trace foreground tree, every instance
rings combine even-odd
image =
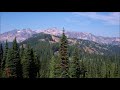
[[[80,68],[79,55],[80,54],[79,49],[79,42],[77,42],[75,46],[75,47],[72,60],[71,61],[70,67],[69,71],[71,79],[72,78],[79,78],[80,76]]]
[[[3,58],[1,62],[1,75],[2,77],[6,77],[5,72],[5,66],[7,58],[8,50],[8,43],[6,39],[5,47],[3,53]]]
[[[80,66],[80,71],[79,76],[80,74],[80,78],[85,78],[86,77],[86,73],[87,71],[85,67],[85,61],[84,63],[82,59],[81,61]]]
[[[3,57],[3,48],[1,42],[0,44],[0,77],[2,77],[2,73],[1,64]]]
[[[1,64],[1,68],[3,72],[5,68],[6,59],[7,59],[8,47],[8,43],[6,39],[5,48],[3,54],[3,58]]]
[[[16,72],[14,68],[15,68],[15,65],[13,61],[13,53],[12,49],[8,49],[8,51],[5,65],[5,77],[8,78],[12,78],[16,77]]]
[[[34,74],[35,72],[35,77],[38,78],[40,77],[40,68],[41,64],[37,54],[34,50],[33,54],[34,56],[34,61],[35,69]]]
[[[19,50],[18,43],[17,45],[16,37],[13,41],[13,43],[12,48],[8,50],[7,57],[5,65],[6,68],[5,69],[6,75],[9,79],[9,77],[12,78],[21,78],[22,76],[22,69],[20,61]]]
[[[13,52],[13,62],[15,65],[14,69],[15,73],[15,77],[20,78],[22,77],[22,68],[21,64],[20,55],[19,47],[16,40],[16,36],[14,40],[13,39],[13,44],[12,48]]]
[[[23,78],[29,78],[29,65],[28,52],[29,51],[27,47],[25,50],[24,48],[24,53],[23,57],[21,61],[22,66]]]
[[[67,37],[65,35],[64,30],[63,28],[63,33],[60,41],[61,45],[60,43],[60,51],[58,52],[60,52],[61,66],[61,78],[68,78],[69,77],[68,73],[69,69],[68,66],[69,62],[68,57],[68,44]]]
[[[27,45],[26,49],[25,49],[23,58],[22,62],[23,74],[23,78],[36,78],[37,75],[36,72],[37,74],[36,70],[36,66],[34,58],[34,56],[32,48],[28,45]]]
[[[2,43],[0,43],[0,70],[1,68],[1,64],[3,57],[3,50]]]
[[[22,59],[24,55],[24,47],[22,43],[20,50],[20,59]]]
[[[50,73],[49,78],[55,78],[55,60],[54,56],[53,56],[50,62]]]

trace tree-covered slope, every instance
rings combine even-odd
[[[61,37],[55,36],[49,34],[39,33],[40,34],[35,34],[30,38],[29,38],[21,43],[20,42],[20,46],[22,44],[26,45],[24,44],[29,43],[35,50],[39,51],[41,49],[51,49],[54,53],[58,51],[59,47],[59,42]],[[114,55],[118,54],[119,55],[120,50],[120,46],[116,45],[111,45],[99,44],[95,42],[87,40],[78,39],[80,45],[79,47],[81,51],[81,52],[85,54],[86,53],[92,54],[107,55]],[[76,41],[77,41],[77,39],[69,38],[68,37],[68,42],[69,46],[70,54],[72,54],[72,50],[74,49]]]

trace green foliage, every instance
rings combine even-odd
[[[14,65],[15,75],[14,76],[18,78],[21,78],[22,76],[22,69],[20,57],[19,51],[19,47],[17,43],[16,38],[13,40],[12,52],[13,50],[13,60],[12,58],[13,62],[13,63],[15,66]]]
[[[8,51],[5,65],[5,72],[6,78],[12,78],[16,77],[16,72],[14,68],[15,68],[15,63],[14,65],[13,59],[14,55],[13,54],[13,50],[12,49],[8,49]]]
[[[3,59],[3,48],[1,42],[0,44],[0,77],[2,77],[2,74],[1,63]]]
[[[49,72],[49,78],[60,78],[61,77],[61,73],[60,60],[59,56],[56,56],[56,55],[51,58],[49,69],[50,67]]]
[[[3,72],[5,68],[6,59],[7,59],[8,47],[8,43],[6,39],[5,47],[3,55],[3,58],[1,64],[1,68]]]
[[[38,64],[37,59],[35,59],[34,54],[32,49],[28,44],[27,47],[24,52],[24,55],[22,61],[23,75],[24,78],[36,78],[37,77],[37,73],[38,69],[37,71],[37,65],[35,64]]]
[[[24,49],[24,54],[21,61],[22,67],[22,73],[23,71],[22,75],[23,73],[23,78],[29,78],[29,61],[28,56],[29,58],[28,53],[28,48]]]
[[[61,78],[68,78],[69,76],[68,71],[69,73],[69,66],[68,53],[68,43],[66,35],[65,37],[64,29],[63,32],[60,43],[60,50],[59,50],[61,61]]]
[[[3,44],[3,51],[2,50],[0,46],[0,52],[2,51],[1,55],[1,57],[3,52],[3,54],[3,58],[1,61],[1,68],[0,77],[9,78],[17,78],[21,77],[26,78],[72,78],[119,78],[120,76],[120,57],[119,53],[120,47],[116,45],[117,46],[107,45],[101,45],[97,43],[85,40],[78,40],[80,44],[81,45],[76,45],[68,44],[67,37],[66,38],[64,31],[60,42],[61,43],[51,43],[52,39],[51,35],[45,34],[39,34],[33,35],[33,37],[28,39],[24,41],[18,45],[16,39],[16,38],[9,46],[6,40],[6,44]],[[90,54],[83,49],[87,47],[88,47],[96,52],[91,54]],[[99,52],[96,54],[97,50]],[[10,46],[9,48],[7,47]],[[79,50],[80,47],[80,52]],[[103,54],[100,53],[102,52]]]
[[[111,74],[110,73],[110,78],[112,77],[120,77],[119,74],[119,68],[120,64],[118,64],[119,58],[120,58],[119,54],[116,54],[119,52],[115,52],[117,48],[117,51],[119,51],[119,47],[118,46],[102,45],[101,45],[97,43],[85,40],[80,40],[82,39],[78,40],[80,44],[79,62],[80,66],[80,72],[81,70],[80,78],[104,78],[106,77],[106,73],[108,73],[107,68],[112,68],[110,69],[109,69]],[[43,37],[44,35],[41,37],[41,36],[39,33],[37,37],[35,34],[34,39],[29,39],[24,42],[24,44],[27,43],[29,43],[32,48],[36,51],[36,55],[37,54],[40,61],[40,70],[39,68],[40,74],[40,78],[48,78],[50,74],[50,67],[49,63],[51,62],[51,57],[54,57],[55,59],[55,67],[54,71],[55,75],[54,78],[58,78],[61,77],[62,72],[61,69],[61,54],[58,55],[58,50],[60,50],[59,47],[60,49],[59,43],[49,43],[45,38],[49,37],[49,35],[45,37]],[[76,46],[74,45],[67,45],[67,53],[69,57],[70,61],[69,59],[70,62],[68,63],[69,67],[68,65],[69,69],[70,67],[69,63],[71,64],[74,53],[73,52]],[[84,50],[85,46],[92,48],[93,48],[99,52],[97,53],[99,53],[103,52],[104,54],[102,55],[98,54],[98,55],[94,53],[92,54],[90,54]],[[41,39],[45,39],[45,41],[41,41]],[[111,65],[107,65],[107,62],[111,63],[109,64]],[[116,73],[116,76],[114,74],[112,73]],[[107,60],[112,59],[109,61]],[[110,54],[110,55],[108,54],[109,52]],[[56,57],[57,54],[58,56]],[[64,38],[63,40],[65,40]]]
[[[55,66],[56,62],[55,64],[55,58],[53,56],[50,62],[50,68],[49,66],[50,70],[50,73],[49,78],[54,78],[55,76]]]
[[[24,48],[23,43],[20,49],[20,58],[22,59],[24,55]]]
[[[16,39],[16,37],[13,42],[12,48],[10,49],[9,50],[7,54],[7,58],[6,57],[6,55],[4,55],[4,59],[3,67],[5,63],[5,70],[4,70],[6,74],[6,77],[10,78],[8,77],[13,78],[21,78],[22,76],[22,68],[20,63],[19,50],[19,49]],[[6,49],[5,50],[9,49],[8,48],[7,41],[6,43]],[[6,54],[7,51],[5,51],[5,54]],[[6,61],[5,59],[6,58]]]
[[[35,67],[34,65],[35,72],[33,73],[35,73],[35,77],[38,78],[40,77],[40,66],[41,64],[36,52],[35,51],[33,52],[34,58],[34,63]]]
[[[3,48],[1,42],[0,45],[0,67],[1,69],[1,64],[3,57]]]
[[[79,56],[79,52],[80,54],[79,49],[79,43],[77,42],[76,46],[75,44],[75,49],[73,55],[74,55],[72,60],[71,61],[69,68],[71,69],[69,69],[70,77],[73,78],[79,78],[80,76],[80,64],[79,59],[80,61]]]
[[[1,64],[3,57],[3,48],[1,42],[0,45],[0,70],[1,68]]]
[[[56,58],[56,62],[54,63],[56,63],[55,68],[55,72],[54,70],[55,76],[55,78],[61,78],[61,64],[60,63],[61,61],[58,55],[57,57],[54,58]]]
[[[80,78],[86,78],[86,75],[87,71],[85,66],[85,62],[84,64],[83,60],[81,60],[80,65]],[[78,74],[79,74],[79,73],[78,72]]]

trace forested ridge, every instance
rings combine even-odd
[[[14,40],[10,45],[7,41],[7,39],[5,44],[0,43],[0,78],[120,78],[120,48],[119,46],[105,45],[101,45],[97,43],[85,40],[80,40],[82,39],[76,40],[72,40],[76,42],[74,44],[70,43],[63,30],[63,33],[61,37],[57,37],[61,39],[60,40],[59,42],[55,42],[50,34],[42,34],[44,33],[37,34],[19,44],[17,42],[16,37]]]

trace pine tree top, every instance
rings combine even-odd
[[[63,26],[63,33],[65,33],[65,30]]]
[[[17,41],[15,36],[15,39],[13,41],[13,50],[18,50],[18,46]]]

